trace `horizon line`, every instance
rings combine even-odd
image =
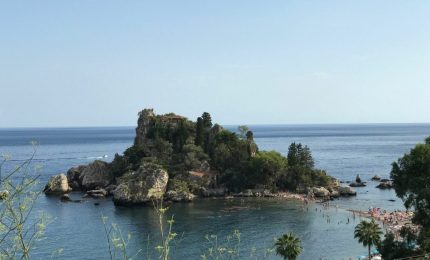
[[[250,126],[320,126],[325,125],[329,126],[330,125],[334,126],[339,125],[337,126],[344,125],[425,125],[430,124],[430,122],[385,122],[381,123],[381,122],[372,123],[366,122],[354,123],[348,122],[350,123],[263,123],[241,124],[220,124],[221,126],[230,127],[243,125]],[[57,129],[78,128],[135,128],[137,125],[97,125],[91,126],[89,125],[81,126],[76,126],[12,126],[0,127],[0,130],[15,129]]]

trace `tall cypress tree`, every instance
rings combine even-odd
[[[205,130],[204,128],[203,119],[202,117],[198,117],[197,119],[196,128],[195,145],[200,146],[202,146],[204,139],[204,134]]]

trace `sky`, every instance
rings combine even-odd
[[[0,1],[0,127],[132,126],[136,124],[138,110],[151,107],[158,113],[174,112],[194,119],[205,111],[210,112],[214,121],[223,124],[415,123],[430,121],[430,1],[368,0],[310,0],[254,1],[250,0],[138,1],[83,0],[63,1],[53,0],[23,1]]]

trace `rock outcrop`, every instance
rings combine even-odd
[[[89,190],[106,187],[113,182],[114,177],[109,167],[108,163],[99,160],[98,159],[84,168],[79,177],[82,190]]]
[[[74,167],[73,167],[68,170],[67,173],[67,177],[69,185],[74,191],[81,190],[81,188],[82,182],[81,184],[82,179],[80,177],[82,173],[87,166],[88,165],[82,165]]]
[[[71,191],[71,190],[68,184],[68,180],[66,176],[66,175],[61,173],[61,174],[56,175],[51,177],[44,189],[43,192],[46,194],[63,194],[68,192]]]
[[[179,192],[174,190],[170,190],[166,192],[164,197],[165,197],[166,200],[176,202],[192,202],[195,197],[195,195],[189,192],[179,191]]]
[[[363,182],[362,181],[359,174],[357,174],[355,182],[352,182],[348,185],[351,187],[364,187],[367,185]]]
[[[86,193],[89,197],[96,198],[103,198],[107,196],[108,194],[108,192],[106,190],[102,189],[97,189],[95,190],[90,190],[86,192],[88,193]]]
[[[165,170],[154,164],[145,164],[136,171],[127,173],[117,180],[118,185],[113,192],[113,200],[116,205],[134,205],[145,204],[155,199],[162,199],[165,192],[168,180],[168,174]]]
[[[348,185],[351,187],[365,187],[366,185],[366,184],[362,182],[358,183],[357,182],[353,182]]]
[[[329,197],[330,195],[330,191],[323,187],[314,187],[309,191],[314,194],[315,197]]]
[[[201,195],[204,197],[222,197],[226,195],[227,191],[225,188],[208,188],[202,187],[201,190]]]
[[[141,146],[144,144],[144,140],[149,128],[151,121],[152,118],[155,117],[155,113],[154,113],[153,109],[145,109],[138,113],[139,118],[138,119],[138,124],[136,130],[136,136],[134,141],[134,145]]]
[[[394,187],[393,182],[391,181],[383,181],[385,182],[380,182],[380,184],[376,186],[376,188],[383,189],[390,189]]]
[[[345,197],[352,196],[356,196],[357,193],[353,189],[349,187],[345,187],[341,186],[342,187],[338,187],[337,190],[338,191],[340,196]]]
[[[381,177],[377,175],[375,175],[370,179],[373,181],[380,181],[381,179]]]

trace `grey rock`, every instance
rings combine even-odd
[[[106,190],[102,189],[96,189],[94,190],[90,190],[86,192],[86,194],[93,198],[103,198],[107,196],[108,194],[108,192]]]
[[[217,188],[211,189],[202,187],[201,190],[201,195],[204,197],[224,197],[227,192],[228,191],[224,188]]]
[[[98,160],[91,163],[86,167],[84,169],[80,175],[81,184],[83,190],[90,190],[99,187],[103,188],[109,185],[113,181],[114,177],[109,167],[108,163]]]
[[[356,196],[357,193],[352,188],[348,187],[338,187],[337,190],[339,193],[339,195],[343,197]]]
[[[351,187],[364,187],[367,185],[365,183],[361,182],[357,183],[359,182],[352,182],[348,185]]]
[[[63,194],[60,199],[61,202],[72,202],[72,200],[68,194]]]
[[[326,188],[322,187],[314,187],[309,190],[313,193],[315,197],[326,197],[330,196],[330,193]]]
[[[138,119],[138,124],[136,130],[136,136],[134,141],[134,145],[140,146],[144,144],[144,140],[149,128],[151,121],[155,116],[153,109],[145,109],[138,113],[139,118]]]
[[[118,185],[113,192],[113,200],[116,205],[128,205],[145,204],[155,199],[162,199],[165,192],[168,180],[168,173],[159,166],[152,164],[147,164],[142,166],[136,171],[127,173],[117,180]]]
[[[180,192],[173,190],[168,190],[165,195],[165,199],[170,201],[177,202],[190,202],[194,200],[195,196],[195,195],[189,192],[185,192],[181,191]]]
[[[377,175],[375,175],[370,179],[373,181],[380,181],[381,179],[381,177]]]
[[[377,184],[376,188],[383,189],[390,189],[394,187],[393,182],[391,181],[387,181],[385,182],[381,182],[378,186]]]
[[[71,186],[73,190],[80,190],[81,188],[81,175],[84,170],[87,166],[85,165],[81,165],[79,166],[73,167],[68,170],[67,173],[67,177],[69,184],[70,188]]]
[[[51,177],[44,189],[43,192],[46,194],[63,194],[68,192],[71,191],[70,187],[69,187],[67,178],[65,174],[62,173]]]

